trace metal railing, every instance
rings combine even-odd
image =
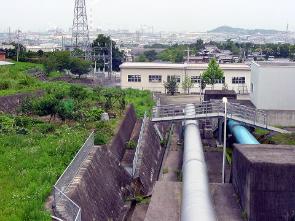
[[[55,184],[53,188],[53,194],[54,200],[53,204],[58,214],[63,217],[57,217],[64,220],[77,221],[81,221],[81,208],[66,195],[66,192],[68,187],[74,178],[77,174],[82,164],[86,158],[89,154],[94,145],[94,132],[92,132],[86,141],[75,156],[74,158]]]
[[[137,144],[136,149],[135,155],[133,161],[132,175],[133,177],[135,176],[138,169],[139,162],[141,159],[141,149],[144,133],[145,127],[148,119],[147,117],[147,113],[145,113],[144,116],[143,121],[141,127],[140,133]]]
[[[228,103],[227,109],[228,117],[234,119],[239,120],[239,119],[254,125],[260,124],[266,127],[268,126],[267,115],[265,111],[260,110],[236,103]],[[173,120],[186,120],[187,118],[185,115],[184,110],[187,104],[182,104],[180,105],[167,105],[157,106],[153,108],[152,121]],[[193,108],[194,108],[196,114],[192,117],[191,115],[190,118],[201,118],[216,117],[220,117],[224,116],[224,104],[220,101],[212,101],[208,102],[204,102],[200,104],[195,104]]]

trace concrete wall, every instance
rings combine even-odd
[[[294,85],[295,81],[295,66],[285,65],[268,64],[262,63],[252,63],[251,74],[251,82],[253,85],[253,92],[251,92],[251,100],[255,106],[259,109],[274,110],[295,110],[295,101],[294,103],[295,95],[295,89]]]
[[[127,68],[121,67],[121,88],[131,88],[149,90],[157,92],[165,93],[164,82],[167,82],[168,75],[181,75],[181,82],[182,82],[185,76],[198,76],[206,70],[206,65],[202,65],[198,68],[190,68],[186,69],[182,68],[143,68],[137,67],[131,68]],[[245,68],[227,68],[226,69],[227,65],[220,65],[224,72],[225,78],[225,82],[228,86],[228,90],[234,90],[238,93],[242,93],[242,90],[240,91],[242,85],[232,84],[232,77],[246,77],[246,84],[244,85],[250,93],[250,69]],[[149,83],[149,75],[162,75],[162,83]],[[128,75],[141,75],[141,82],[128,82]],[[191,88],[191,93],[200,93],[200,85],[196,83],[192,89]],[[223,88],[223,84],[216,84],[213,88],[219,90]],[[179,87],[179,92],[184,93],[180,82]],[[207,85],[207,89],[211,89],[211,86]]]
[[[129,209],[129,208],[126,204],[126,198],[132,195],[131,186],[131,177],[120,164],[119,162],[107,149],[95,148],[89,155],[83,164],[77,175],[70,185],[66,193],[68,197],[72,199],[75,203],[81,207],[82,213],[82,221],[105,220],[122,221],[125,217]]]
[[[273,110],[266,110],[268,117],[268,122],[270,125],[284,127],[294,127],[295,125],[295,109],[294,111],[290,111],[278,110],[277,111]]]
[[[126,114],[125,112],[125,117],[122,121],[120,125],[116,134],[112,140],[109,146],[111,152],[116,156],[118,160],[122,161],[125,152],[126,144],[129,141],[137,119],[135,111],[133,106],[131,104],[127,109]]]
[[[295,146],[253,145],[235,145],[233,156],[233,163],[232,167],[233,179],[233,185],[239,197],[242,208],[247,213],[249,221],[292,221],[295,217],[291,219],[295,209],[295,164],[294,160],[295,156]]]
[[[140,182],[141,186],[140,193],[144,195],[148,195],[152,192],[154,185],[158,179],[158,177],[161,167],[165,151],[165,148],[161,146],[159,137],[156,132],[154,128],[154,123],[149,121],[146,127],[144,132],[143,145],[141,149],[142,158],[139,167],[139,176],[138,178]],[[165,133],[162,134],[165,135]]]

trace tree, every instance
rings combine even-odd
[[[186,76],[185,77],[185,78],[183,82],[182,83],[182,89],[189,94],[190,94],[190,90],[193,86],[194,85],[193,82],[192,82],[190,77]]]
[[[168,81],[164,83],[164,86],[168,94],[172,94],[170,95],[174,96],[178,89],[178,85],[177,80],[175,76],[172,76]]]
[[[58,51],[51,53],[46,59],[45,57],[44,63],[43,61],[45,68],[46,72],[49,73],[53,71],[58,71],[62,72],[65,70],[69,70],[71,66],[72,60],[71,56],[69,51]]]
[[[135,60],[138,62],[147,62],[147,59],[145,55],[143,54],[142,54]]]
[[[103,54],[107,57],[106,58],[109,56],[111,44],[112,42],[112,66],[113,70],[118,71],[120,71],[120,67],[119,67],[122,63],[124,59],[124,55],[116,46],[116,42],[112,41],[110,37],[102,34],[99,34],[95,40],[93,42],[92,47],[95,52],[100,55],[104,55]],[[103,68],[104,66],[104,61],[102,57],[101,57],[97,59],[98,64],[98,67]]]
[[[150,51],[146,51],[145,50],[144,55],[147,59],[149,62],[155,61],[157,58],[157,52],[154,50],[148,50]]]
[[[87,61],[83,60],[79,58],[72,58],[70,69],[70,70],[74,75],[78,75],[79,77],[79,78],[83,75],[89,73],[91,69],[91,63]]]
[[[207,84],[212,85],[213,90],[214,88],[214,86],[217,80],[222,80],[224,76],[224,73],[222,69],[220,69],[219,65],[215,59],[214,58],[210,60],[207,70],[203,73],[203,78]]]

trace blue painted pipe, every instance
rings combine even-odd
[[[254,136],[243,126],[239,123],[233,120],[229,120],[228,122],[228,126],[230,131],[233,135],[238,143],[241,144],[260,144]]]

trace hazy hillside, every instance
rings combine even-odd
[[[221,26],[207,32],[214,33],[221,33],[238,34],[250,35],[257,34],[275,34],[282,33],[282,31],[275,30],[261,29],[251,29],[235,28],[228,26]]]

